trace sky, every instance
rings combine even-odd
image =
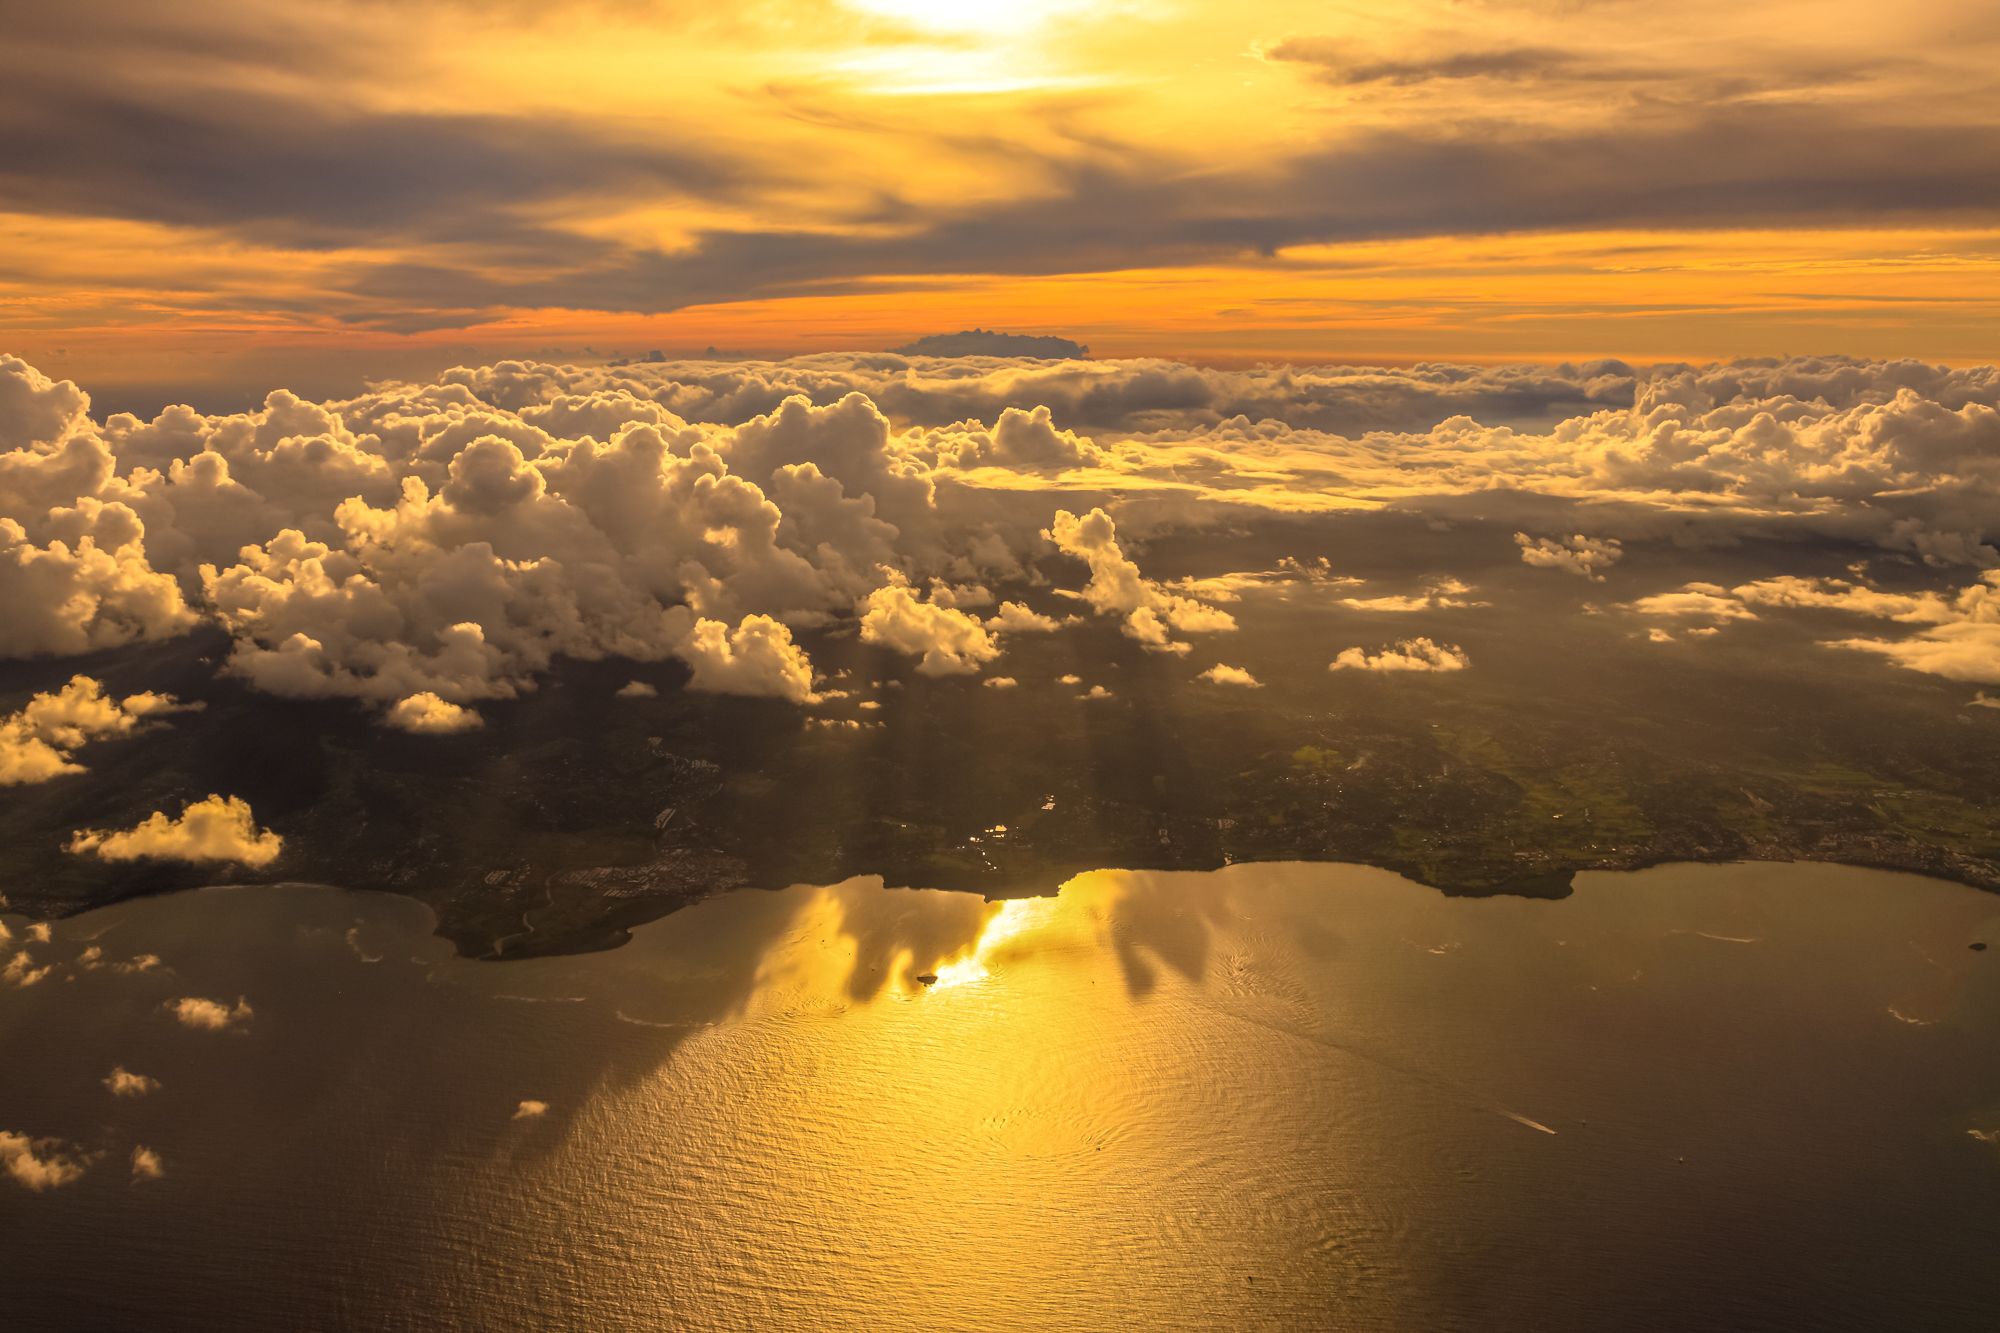
[[[309,7],[269,0],[161,6],[146,0],[77,0],[12,14],[0,78],[0,346],[99,394],[286,383],[309,393],[521,353],[575,359],[645,351],[786,353],[883,347],[969,325],[1076,337],[1100,356],[1166,356],[1200,363],[1665,360],[1835,352],[1964,363],[1993,359],[2000,320],[2000,9],[1979,1],[1421,0],[1396,6],[1203,0],[1020,0],[990,7],[911,0],[760,0],[728,6],[667,0],[333,0]]]

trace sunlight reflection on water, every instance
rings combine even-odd
[[[2000,981],[1968,941],[1996,933],[1994,899],[1927,880],[1821,867],[1686,867],[1583,879],[1569,901],[1457,900],[1355,867],[1261,866],[1206,875],[1094,872],[1048,898],[999,903],[862,882],[725,896],[639,930],[631,946],[606,954],[494,964],[451,959],[412,902],[323,891],[219,891],[128,905],[57,924],[51,955],[160,953],[165,967],[127,975],[103,967],[0,996],[0,1061],[38,1076],[0,1089],[0,1129],[64,1137],[95,1158],[77,1184],[5,1199],[0,1246],[39,1278],[9,1302],[46,1321],[82,1292],[108,1321],[213,1328],[336,1322],[375,1327],[1213,1327],[1219,1325],[1677,1327],[1691,1318],[1861,1328],[1918,1308],[1932,1325],[1976,1320],[1991,1295],[1972,1277],[2000,1234],[2000,1154],[1977,1135],[2000,1128]],[[188,993],[250,999],[255,1016],[223,1034],[182,1030],[160,1008]],[[165,1177],[136,1187],[112,1168],[131,1140],[160,1152]],[[155,1095],[113,1100],[98,1085],[114,1063],[160,1079]]]

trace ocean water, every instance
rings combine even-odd
[[[64,1181],[35,1189],[0,1170],[0,1325],[24,1329],[1242,1328],[2000,1328],[2000,899],[1925,878],[1825,866],[1684,866],[1582,877],[1566,901],[1452,899],[1370,868],[1236,866],[1215,874],[1092,873],[1047,898],[1003,904],[863,882],[727,895],[648,926],[613,953],[496,964],[455,959],[413,901],[308,888],[215,890],[132,903],[54,924],[46,943],[10,916],[12,982],[0,982],[0,1134]],[[158,1084],[120,1097],[104,1083],[116,1067]]]

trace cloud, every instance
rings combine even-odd
[[[657,698],[658,689],[645,681],[631,680],[614,692],[617,697],[627,699],[642,699]]]
[[[233,1007],[222,1002],[205,998],[189,996],[173,1001],[167,1006],[178,1022],[190,1029],[206,1031],[221,1031],[246,1022],[254,1016],[254,1011],[247,1001],[240,997]]]
[[[692,686],[697,689],[723,693],[776,697],[799,703],[813,702],[817,697],[812,688],[812,666],[806,654],[793,641],[789,627],[767,615],[748,615],[734,629],[716,620],[701,619],[677,651],[693,668]]]
[[[1058,510],[1044,535],[1064,553],[1087,563],[1091,574],[1080,598],[1099,613],[1122,616],[1122,633],[1155,650],[1185,653],[1189,645],[1171,638],[1172,633],[1216,633],[1236,630],[1236,623],[1230,613],[1167,590],[1143,577],[1136,563],[1125,555],[1117,537],[1115,521],[1104,509],[1098,507],[1080,517],[1066,510]]]
[[[995,634],[1014,633],[1041,633],[1054,632],[1062,626],[1054,619],[1036,612],[1022,603],[1013,601],[1001,602],[994,615],[985,622],[987,629]]]
[[[646,143],[566,116],[481,114],[447,110],[382,110],[283,81],[188,90],[161,86],[159,60],[142,75],[80,70],[59,78],[45,59],[0,59],[7,91],[0,95],[0,127],[18,146],[0,171],[8,195],[32,210],[228,229],[237,235],[288,244],[317,245],[401,236],[443,238],[455,227],[466,241],[552,242],[557,238],[513,219],[513,212],[533,203],[635,188],[665,198],[691,191],[725,196],[742,170],[722,157],[659,136]],[[305,75],[293,50],[277,57]],[[204,65],[179,62],[183,79]],[[328,40],[352,40],[351,29]]]
[[[165,1174],[163,1161],[157,1152],[142,1145],[135,1145],[130,1156],[131,1180],[136,1183],[161,1179]]]
[[[1552,123],[1503,121],[1490,113],[1368,124],[1254,161],[1189,172],[1164,145],[1129,146],[1118,162],[1043,159],[1040,189],[909,210],[894,229],[859,230],[830,221],[818,227],[719,226],[674,249],[571,240],[562,250],[571,263],[530,269],[393,261],[357,274],[346,290],[373,303],[472,309],[563,307],[657,313],[713,303],[814,293],[883,276],[1080,274],[1225,263],[1300,247],[1403,238],[1516,232],[1752,228],[1925,219],[1964,221],[2000,206],[2000,184],[1983,168],[2000,153],[2000,129],[1975,119],[1886,118],[1866,108],[1768,98],[1689,107],[1670,117],[1650,107]]]
[[[1959,681],[1986,684],[2000,683],[2000,570],[1986,570],[1975,582],[1954,592],[1889,592],[1851,580],[1778,576],[1747,582],[1729,590],[1706,582],[1631,604],[1644,613],[1702,617],[1718,623],[1757,617],[1751,606],[1848,614],[1920,627],[1908,637],[1852,636],[1823,641],[1827,646],[1871,653],[1907,669]],[[1688,630],[1687,634],[1713,634],[1716,627],[1712,625]],[[1672,637],[1657,627],[1650,634],[1656,642]]]
[[[396,702],[383,715],[384,725],[414,734],[431,735],[456,734],[480,728],[484,724],[477,710],[451,703],[428,691],[422,691]]]
[[[1713,583],[1693,582],[1676,591],[1652,595],[1629,603],[1629,609],[1643,615],[1679,618],[1696,618],[1720,621],[1756,619],[1756,614],[1726,589]]]
[[[1357,612],[1427,611],[1473,604],[1461,581],[1375,596],[1313,556],[1252,575],[1148,579],[1129,550],[1197,526],[1347,510],[1505,522],[1526,562],[1595,578],[1635,544],[1806,540],[1871,547],[1937,567],[2000,564],[2000,370],[1826,357],[1683,366],[1201,368],[1156,361],[939,360],[855,352],[770,361],[568,365],[509,360],[319,403],[276,389],[251,411],[94,417],[87,394],[10,359],[0,366],[0,545],[23,555],[0,651],[69,653],[207,627],[228,638],[223,670],[258,690],[286,697],[348,699],[388,720],[466,720],[481,703],[531,692],[558,658],[686,664],[691,687],[809,704],[816,696],[808,633],[858,634],[946,674],[979,671],[1014,633],[1051,632],[1064,622],[1001,595],[1048,583],[1155,652],[1186,654],[1191,636],[1234,629],[1228,605],[1261,591],[1322,587]],[[1630,603],[1636,614],[1697,623],[1752,619],[1780,590],[1743,594],[1702,582]],[[16,773],[55,775],[77,761],[37,721],[0,724]],[[1943,632],[1906,652],[1961,671],[1981,632],[1945,629],[1956,613],[1913,592],[1907,610]]]
[[[82,653],[137,641],[171,637],[190,629],[197,621],[174,578],[151,567],[144,552],[144,526],[130,508],[120,504],[102,505],[84,496],[77,501],[74,539],[33,544],[21,522],[0,516],[0,657]]]
[[[1485,605],[1469,599],[1472,588],[1460,580],[1447,578],[1430,583],[1421,593],[1410,595],[1387,595],[1371,597],[1347,597],[1339,599],[1339,604],[1352,610],[1381,613],[1407,613],[1432,610],[1462,608]]]
[[[1377,654],[1369,655],[1360,647],[1345,648],[1330,664],[1329,670],[1356,670],[1393,673],[1420,672],[1457,672],[1470,666],[1470,658],[1457,647],[1439,645],[1425,636],[1401,641]]]
[[[965,612],[918,598],[905,581],[893,580],[869,594],[863,606],[859,629],[863,641],[921,657],[917,670],[928,675],[970,674],[995,658],[1002,652],[997,639],[979,619]]]
[[[35,1193],[72,1183],[84,1174],[85,1162],[56,1139],[33,1139],[16,1132],[0,1131],[0,1165],[15,1182]]]
[[[1261,688],[1261,684],[1248,669],[1222,664],[1218,664],[1199,674],[1197,678],[1214,684],[1253,688]]]
[[[1604,582],[1603,570],[1616,563],[1624,555],[1621,543],[1615,538],[1593,538],[1581,535],[1536,538],[1518,531],[1513,537],[1521,552],[1521,559],[1527,565],[1538,568],[1557,569],[1598,582]]]
[[[158,1079],[128,1071],[118,1066],[102,1081],[105,1088],[115,1096],[125,1098],[140,1097],[157,1090],[161,1085]]]
[[[1006,676],[987,677],[982,683],[984,687],[999,690],[1010,690],[1017,687],[1018,683],[1017,678]]]
[[[1294,37],[1266,51],[1266,60],[1297,63],[1311,67],[1314,79],[1340,88],[1373,84],[1414,85],[1447,80],[1490,79],[1503,80],[1536,80],[1570,73],[1578,63],[1570,53],[1557,49],[1538,47],[1507,47],[1449,52],[1413,59],[1370,58],[1354,50],[1350,43],[1330,38]]]
[[[1898,640],[1864,637],[1835,640],[1832,645],[1882,656],[1900,667],[1953,680],[1986,684],[2000,684],[2000,622],[1962,622],[1929,629],[1914,637]]]
[[[0,981],[20,989],[25,989],[40,983],[52,973],[53,965],[36,966],[30,954],[25,948],[9,956],[4,967],[0,967]]]
[[[545,1101],[530,1099],[523,1099],[518,1104],[513,1114],[510,1118],[515,1121],[539,1118],[547,1114],[550,1105]]]
[[[280,855],[284,840],[278,835],[256,827],[250,804],[238,798],[215,794],[185,806],[180,816],[171,818],[158,810],[131,829],[119,831],[81,830],[73,835],[66,849],[74,854],[90,854],[109,861],[155,859],[193,862],[235,862],[258,869],[268,865]]]
[[[106,695],[99,681],[77,674],[59,691],[38,693],[19,711],[0,719],[0,786],[39,783],[64,774],[83,771],[71,755],[90,741],[133,734],[151,719],[186,709],[173,696],[143,691],[118,700]]]

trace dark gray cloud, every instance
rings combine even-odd
[[[1305,244],[1443,235],[1596,228],[1836,225],[1923,219],[1991,220],[2000,209],[2000,125],[1884,124],[1819,108],[1741,104],[1689,122],[1621,122],[1562,132],[1522,132],[1491,124],[1429,134],[1407,131],[1357,134],[1268,168],[1192,170],[1154,154],[1131,153],[1120,166],[1063,164],[1049,169],[1059,183],[1051,193],[958,212],[908,216],[895,232],[712,230],[690,249],[671,253],[576,241],[563,274],[496,279],[446,265],[401,264],[361,273],[350,290],[378,302],[599,309],[651,313],[725,300],[836,291],[885,274],[1049,274],[1237,260]]]
[[[175,9],[123,0],[85,0],[16,17],[0,50],[0,210],[198,226],[269,246],[390,249],[394,261],[338,269],[311,310],[348,323],[401,333],[468,325],[510,306],[648,313],[761,297],[887,290],[897,276],[1063,274],[1234,262],[1313,243],[1587,228],[1830,226],[1897,221],[1990,223],[2000,209],[2000,125],[1977,103],[1848,101],[1744,95],[1854,75],[1775,62],[1768,77],[1621,69],[1579,50],[1529,44],[1381,59],[1317,38],[1295,37],[1270,53],[1336,82],[1385,88],[1473,80],[1605,82],[1604,110],[1559,123],[1426,116],[1389,131],[1328,121],[1323,144],[1304,151],[1251,142],[1227,158],[1193,159],[1174,145],[1113,143],[1059,98],[1027,106],[1002,130],[974,118],[915,124],[841,96],[822,109],[775,85],[746,95],[745,107],[813,125],[858,164],[850,180],[767,139],[763,156],[662,121],[411,110],[438,32],[460,21],[451,3],[430,3],[409,20],[430,35],[398,49],[381,4],[339,3],[305,18],[262,0]],[[1027,184],[990,202],[954,202],[871,175],[891,153],[898,162],[944,159]],[[759,219],[653,245],[573,232],[552,218],[679,207],[690,217]],[[667,27],[692,18],[687,6],[609,3]],[[229,309],[244,293],[216,292],[208,308]],[[529,21],[511,4],[495,22]]]
[[[0,91],[0,202],[13,211],[130,218],[153,222],[226,228],[263,239],[308,245],[418,237],[521,245],[540,253],[562,245],[564,238],[516,221],[518,210],[546,201],[639,193],[726,195],[742,175],[742,165],[697,147],[622,141],[577,123],[538,117],[370,112],[318,97],[237,91],[223,97],[90,86],[67,76],[14,72]]]

